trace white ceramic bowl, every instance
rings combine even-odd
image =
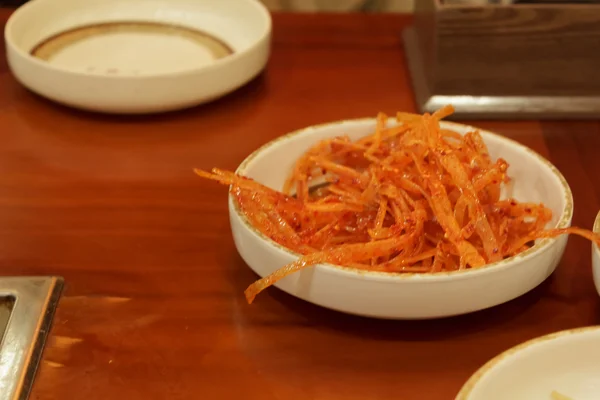
[[[322,306],[347,313],[389,319],[421,319],[457,315],[490,307],[513,299],[536,287],[552,273],[562,256],[567,240],[566,235],[555,239],[540,240],[534,247],[512,258],[479,269],[462,271],[425,274],[401,274],[359,271],[351,268],[323,264],[298,272],[279,281],[276,286],[287,293]],[[492,157],[502,157],[510,163],[509,174],[514,180],[513,197],[521,201],[544,202],[553,212],[552,226],[565,227],[570,225],[573,208],[572,194],[566,181],[557,169],[535,152],[507,138],[480,130]],[[306,128],[279,138],[258,149],[239,166],[238,173],[252,178],[272,188],[281,189],[296,159],[312,145],[321,139],[347,134],[354,140],[374,132],[375,119],[360,119],[333,123]],[[243,259],[261,277],[297,259],[298,255],[281,246],[258,232],[240,211],[235,200],[230,195],[229,206],[231,226],[236,246]],[[476,128],[443,121],[442,126],[463,134]]]
[[[593,275],[596,288],[600,295],[600,247],[596,243],[592,243],[592,259]],[[592,230],[600,235],[600,211],[596,218],[594,226]]]
[[[551,393],[555,391],[574,400],[597,400],[600,396],[600,327],[589,327],[559,332],[531,340],[506,351],[490,361],[481,368],[468,380],[459,393],[455,400],[553,400]]]
[[[212,100],[236,89],[255,77],[265,66],[269,55],[271,28],[271,20],[267,9],[257,0],[32,0],[21,7],[11,15],[4,29],[8,63],[15,77],[30,90],[59,103],[88,110],[115,113],[145,113],[166,111],[188,107]]]

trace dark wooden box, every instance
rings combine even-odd
[[[526,4],[473,6],[443,3],[439,0],[416,0],[415,24],[404,33],[406,51],[417,102],[422,112],[430,112],[448,103],[455,105],[457,118],[600,118],[600,4]]]

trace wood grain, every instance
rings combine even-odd
[[[196,178],[191,168],[233,167],[262,143],[296,128],[336,119],[375,115],[377,111],[415,110],[399,34],[411,19],[404,16],[327,15],[297,15],[275,14],[273,54],[266,73],[238,92],[201,108],[155,117],[107,117],[73,111],[44,101],[17,85],[0,58],[0,267],[3,274],[60,274],[66,278],[66,287],[31,398],[38,400],[69,399],[290,399],[415,399],[448,400],[481,364],[511,346],[546,333],[600,322],[600,305],[591,277],[589,242],[571,238],[563,262],[552,277],[532,292],[504,305],[470,315],[435,321],[409,322],[378,321],[343,315],[314,306],[270,289],[249,307],[241,291],[256,278],[236,253],[228,226],[225,188]],[[600,205],[600,186],[597,153],[600,139],[599,122],[481,122],[477,124],[518,140],[553,160],[570,182],[576,199],[575,223],[589,228]]]
[[[498,96],[600,96],[600,82],[597,78],[597,70],[600,63],[600,54],[597,50],[600,37],[600,4],[519,4],[511,6],[448,6],[438,5],[434,8],[424,6],[438,1],[426,0],[416,9],[418,36],[428,38],[427,47],[421,50],[428,60],[433,60],[432,72],[428,74],[431,93],[447,95]],[[433,18],[436,23],[425,23]]]

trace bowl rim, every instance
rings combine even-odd
[[[559,238],[542,238],[534,246],[515,256],[489,264],[481,268],[456,271],[433,272],[425,273],[370,271],[327,263],[319,263],[313,267],[340,274],[345,274],[355,277],[368,278],[372,280],[425,281],[430,282],[443,281],[448,278],[459,279],[467,279],[504,270],[518,263],[524,262],[536,255],[549,250]],[[573,214],[573,199],[572,192],[566,180],[562,174],[552,163],[530,148],[504,136],[466,124],[444,121],[439,124],[448,128],[474,130],[506,142],[527,152],[546,165],[559,180],[562,187],[566,204],[555,226],[557,228],[566,228],[570,225]],[[299,129],[273,139],[260,147],[243,160],[234,173],[243,175],[249,164],[263,152],[281,142],[318,129],[337,125],[361,123],[376,123],[376,118],[356,118],[336,121],[314,125]],[[230,208],[249,231],[276,251],[282,252],[295,258],[301,257],[301,255],[281,245],[265,235],[253,226],[242,211],[230,192],[228,196]]]
[[[593,227],[593,232],[600,234],[600,211],[599,211],[596,217]],[[592,244],[598,257],[599,259],[600,257],[600,247],[597,243],[593,242]]]
[[[455,400],[468,400],[470,395],[482,378],[496,366],[503,361],[524,350],[543,343],[577,335],[583,335],[591,333],[596,333],[600,334],[600,326],[596,325],[582,327],[563,330],[536,337],[516,345],[500,353],[488,361],[475,371],[462,387],[455,398]]]
[[[119,81],[125,80],[130,81],[140,81],[150,79],[187,77],[202,72],[209,72],[233,64],[249,54],[254,52],[260,48],[264,42],[269,40],[272,30],[272,20],[270,12],[264,4],[257,0],[238,0],[243,1],[254,7],[265,23],[264,30],[258,39],[249,46],[241,51],[236,51],[226,57],[220,58],[209,64],[196,68],[191,68],[178,71],[156,73],[147,75],[133,75],[129,76],[115,75],[95,75],[87,73],[83,71],[77,71],[60,68],[34,57],[15,43],[13,36],[13,25],[23,18],[22,14],[30,8],[36,7],[37,4],[49,0],[31,0],[18,7],[10,16],[7,21],[4,30],[4,34],[7,50],[10,49],[16,53],[23,59],[31,63],[40,68],[54,72],[61,73],[92,79],[110,80]],[[170,0],[169,7],[177,8],[177,0]]]

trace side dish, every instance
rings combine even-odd
[[[502,198],[502,187],[510,183],[508,163],[502,159],[492,160],[484,142],[476,130],[463,135],[440,127],[439,121],[453,112],[452,106],[447,106],[431,115],[397,114],[395,124],[388,124],[389,118],[381,112],[377,117],[377,127],[372,134],[355,141],[343,136],[321,141],[308,150],[297,162],[281,192],[267,187],[251,179],[218,169],[208,172],[196,169],[197,175],[228,185],[240,208],[253,226],[263,234],[286,248],[301,254],[300,258],[249,286],[245,293],[250,304],[257,294],[283,277],[302,269],[320,263],[328,263],[364,270],[394,273],[435,273],[476,268],[516,255],[534,245],[536,239],[556,236],[567,233],[578,234],[600,244],[600,236],[581,228],[545,229],[553,214],[544,204],[523,203],[511,198]]]

